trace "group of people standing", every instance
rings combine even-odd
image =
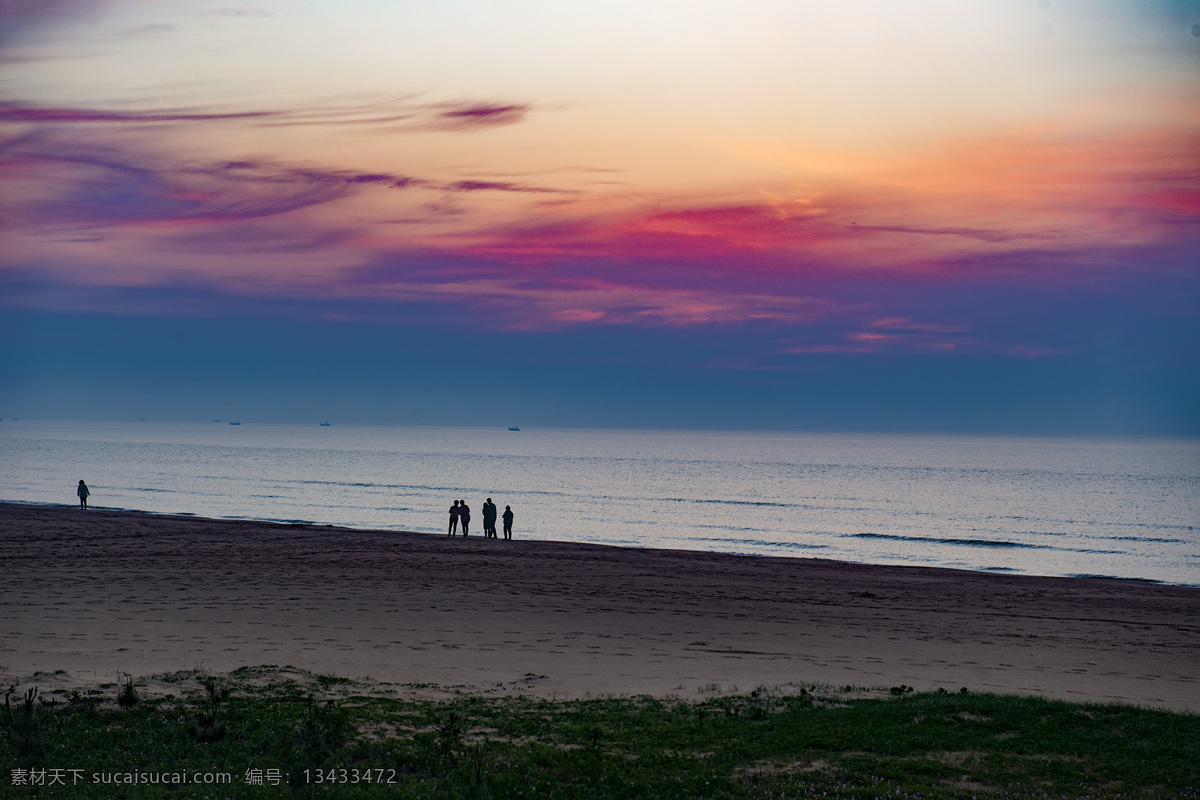
[[[449,523],[448,536],[454,536],[460,524],[463,537],[467,536],[471,517],[471,511],[465,500],[455,500],[449,510]],[[497,508],[489,496],[484,503],[482,509],[484,532],[485,538],[497,538],[496,523],[498,517]],[[511,534],[514,515],[510,506],[506,506],[504,513],[500,517],[503,521],[503,530],[505,540],[511,539]]]
[[[460,523],[463,537],[468,535],[471,511],[465,500],[455,500],[449,511],[449,527],[448,536],[454,536]],[[486,538],[497,538],[496,523],[498,517],[497,508],[489,496],[484,503],[482,508],[484,532]],[[508,540],[512,538],[512,527],[514,514],[509,505],[502,514],[504,539]],[[84,481],[80,479],[77,489],[81,509],[86,510],[88,498],[91,493]]]

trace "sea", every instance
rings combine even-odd
[[[452,500],[465,500],[472,509],[472,535],[481,535],[484,498],[514,510],[516,539],[584,542],[632,548],[668,548],[760,556],[820,558],[872,564],[915,565],[1028,575],[1097,576],[1200,587],[1200,440],[1118,439],[760,432],[469,428],[459,427],[122,422],[49,422],[0,420],[0,500],[22,503],[76,505],[75,488],[81,478],[89,484],[93,508],[445,534]]]

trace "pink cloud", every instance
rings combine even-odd
[[[589,323],[602,321],[605,317],[605,313],[602,311],[573,308],[560,310],[551,313],[550,318],[556,322],[566,324]]]
[[[846,235],[825,226],[816,218],[796,217],[782,218],[769,205],[739,205],[653,210],[641,215],[630,215],[607,219],[568,220],[540,226],[517,226],[470,248],[473,255],[524,263],[534,263],[575,258],[682,260],[710,262],[731,254],[760,253],[767,257],[818,242],[840,238]]]

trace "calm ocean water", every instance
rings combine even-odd
[[[167,513],[444,533],[451,500],[466,499],[473,510],[473,532],[482,531],[480,509],[485,496],[514,508],[516,537],[777,556],[804,556],[886,564],[909,564],[1045,575],[1099,575],[1200,586],[1200,442],[1192,440],[1109,440],[777,433],[471,429],[467,428],[121,423],[47,423],[0,421],[0,500],[72,504],[78,479],[89,482],[93,506]]]

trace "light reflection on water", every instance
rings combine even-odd
[[[514,508],[518,538],[926,565],[1034,574],[1114,576],[1200,586],[1200,442],[1189,440],[1107,440],[774,433],[500,429],[193,424],[0,422],[0,500],[73,503],[76,481],[86,479],[98,507],[442,533],[451,500],[465,498],[473,509],[473,528],[481,531],[480,508],[485,497]]]

